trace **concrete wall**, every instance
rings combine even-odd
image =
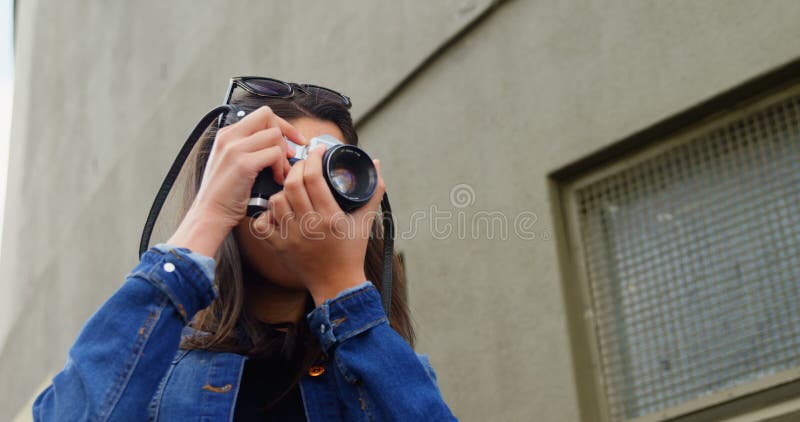
[[[162,176],[195,120],[220,100],[230,75],[260,74],[336,87],[353,97],[363,145],[381,161],[402,234],[421,213],[451,211],[454,229],[460,211],[468,221],[479,211],[504,213],[510,221],[522,213],[536,214],[535,240],[522,240],[511,230],[506,240],[479,234],[478,238],[438,235],[422,220],[415,235],[397,241],[405,255],[420,342],[417,349],[430,354],[445,397],[462,420],[579,420],[579,408],[569,346],[546,179],[548,173],[715,94],[798,57],[800,3],[793,1],[616,2],[508,1],[491,10],[491,1],[329,2],[231,2],[118,2],[25,0],[18,2],[17,66],[9,182],[0,273],[4,294],[0,296],[0,419],[16,414],[48,375],[62,367],[66,351],[83,322],[120,283],[134,263],[142,223]]]

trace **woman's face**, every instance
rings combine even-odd
[[[277,258],[277,253],[266,240],[260,239],[250,231],[251,218],[245,217],[234,229],[234,236],[241,252],[242,257],[253,270],[265,280],[281,287],[295,289],[303,289],[302,284],[292,269],[284,267]],[[344,142],[344,137],[337,125],[329,121],[306,117],[290,120],[292,125],[296,128],[308,139],[324,134],[329,134]]]

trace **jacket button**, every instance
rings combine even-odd
[[[315,377],[322,375],[325,371],[325,368],[322,366],[316,366],[316,365],[310,367],[308,372],[310,376]]]

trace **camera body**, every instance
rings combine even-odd
[[[326,134],[311,139],[308,146],[298,145],[284,137],[285,142],[294,148],[295,156],[288,160],[292,165],[306,158],[311,150],[320,145],[328,146],[322,159],[323,176],[337,203],[343,211],[350,212],[366,204],[372,197],[377,186],[377,171],[370,157],[362,150],[356,146],[345,144],[332,136]],[[267,209],[269,197],[284,188],[274,181],[272,172],[268,167],[259,173],[253,185],[247,209],[247,216],[253,217]]]
[[[292,165],[298,161],[305,159],[313,148],[320,145],[326,145],[327,149],[322,159],[323,171],[323,176],[337,203],[343,211],[350,212],[366,204],[372,197],[377,187],[377,171],[370,157],[361,149],[353,145],[345,144],[332,135],[324,134],[311,139],[308,146],[299,145],[291,141],[284,136],[284,140],[290,147],[294,148],[295,154],[289,161]],[[246,213],[247,217],[254,217],[258,214],[268,209],[270,196],[282,190],[284,187],[275,182],[270,168],[265,168],[258,174],[251,190]],[[235,123],[243,118],[248,112],[235,106],[231,106],[231,111],[225,116],[220,116],[219,123],[221,127]]]

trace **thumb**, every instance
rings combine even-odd
[[[270,209],[256,213],[249,221],[249,231],[256,239],[264,240],[270,237],[275,228],[276,223]]]

